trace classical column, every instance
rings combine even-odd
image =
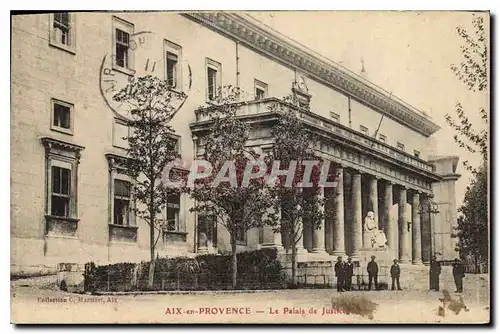
[[[279,252],[280,251],[284,250],[282,243],[282,239],[281,232],[274,232],[272,227],[268,226],[263,226],[262,231],[263,235],[261,236],[263,237],[262,244],[262,248],[277,248]],[[278,209],[277,216],[278,221],[282,220],[281,219],[281,211],[282,210]],[[267,213],[271,214],[274,212],[274,208],[269,208]]]
[[[420,208],[420,193],[415,192],[412,198],[412,260],[413,264],[422,264],[422,246],[421,231]]]
[[[333,190],[335,194],[334,203],[333,235],[333,256],[341,256],[345,257],[346,254],[345,249],[344,226],[344,195],[343,168],[339,166],[336,170],[337,178],[337,188]]]
[[[302,227],[303,231],[302,235],[303,241],[303,247],[308,251],[312,251],[313,245],[313,230],[311,222],[307,219],[302,219]]]
[[[327,253],[331,254],[334,250],[333,245],[333,231],[334,227],[333,226],[335,217],[334,216],[334,194],[337,190],[334,188],[329,188],[324,191],[329,193],[324,196],[328,198],[325,203],[325,248]]]
[[[386,228],[388,247],[393,250],[397,252],[399,251],[398,234],[398,223],[396,219],[391,219],[391,214],[393,203],[393,185],[390,181],[386,181],[385,185],[384,200],[384,212],[383,210],[384,218],[384,224]]]
[[[359,257],[359,251],[362,247],[363,236],[362,233],[362,207],[361,203],[362,199],[361,188],[361,173],[358,171],[354,171],[352,174],[352,187],[351,198],[353,213],[353,238],[352,257],[355,258]]]
[[[421,227],[422,249],[422,259],[424,264],[429,264],[431,256],[431,234],[430,219],[430,215],[429,208],[424,204],[420,213],[421,217]],[[421,197],[421,202],[426,204],[427,200],[427,194],[422,194]]]
[[[402,262],[411,262],[409,247],[411,247],[411,244],[409,244],[408,235],[409,237],[408,225],[406,219],[407,190],[404,186],[399,189],[398,215],[399,235],[399,260]]]
[[[378,182],[378,178],[376,177],[371,177],[369,183],[369,211],[372,211],[374,214],[374,218],[379,228],[378,209],[378,190],[377,186]]]
[[[313,234],[313,242],[312,253],[326,253],[325,246],[325,221],[324,216],[320,221],[318,228],[314,229]],[[324,188],[321,187],[320,189],[319,187],[318,194],[314,196],[320,201],[323,201],[324,197]],[[324,211],[324,204],[320,204],[320,208],[319,208],[323,213]]]

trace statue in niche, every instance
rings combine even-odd
[[[364,231],[366,238],[371,246],[371,248],[383,248],[387,247],[386,242],[387,244],[387,239],[385,233],[381,230],[378,229],[377,223],[375,220],[373,211],[369,211],[366,216],[364,222]]]

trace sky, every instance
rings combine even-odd
[[[472,12],[351,12],[316,11],[302,12],[282,11],[280,12],[251,12],[252,16],[272,28],[355,72],[360,73],[363,60],[367,78],[417,108],[428,113],[441,128],[433,137],[431,153],[442,155],[459,155],[460,161],[467,160],[474,166],[480,164],[480,156],[472,154],[461,148],[453,141],[454,131],[445,123],[445,114],[455,115],[455,103],[462,102],[475,129],[482,129],[486,127],[478,115],[479,107],[485,107],[489,112],[489,93],[471,93],[449,68],[451,64],[459,64],[462,59],[460,48],[463,41],[456,32],[457,25],[471,29]],[[462,202],[466,186],[470,181],[471,175],[459,164],[456,172],[463,176],[456,182],[457,206]],[[476,13],[483,16],[488,24],[487,13]]]

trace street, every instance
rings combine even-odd
[[[359,315],[345,314],[340,311],[331,309],[331,299],[341,294],[332,289],[313,289],[219,293],[187,293],[95,296],[62,292],[50,289],[50,279],[26,279],[11,282],[11,320],[16,323],[210,323],[416,323],[484,323],[489,321],[489,302],[488,283],[485,276],[467,275],[463,300],[469,311],[462,310],[457,316],[447,309],[444,316],[439,316],[437,311],[440,304],[441,292],[417,291],[406,290],[400,291],[362,291],[344,292],[343,295],[363,295],[378,304],[372,320]],[[443,284],[455,299],[454,287]]]

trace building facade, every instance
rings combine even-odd
[[[304,223],[303,241],[299,246],[302,259],[330,259],[338,255],[349,255],[362,260],[374,252],[365,222],[368,213],[372,211],[376,229],[385,232],[388,247],[377,251],[384,256],[415,264],[427,263],[433,253],[443,260],[456,258],[455,244],[456,210],[454,185],[459,176],[456,172],[458,157],[429,156],[430,138],[439,128],[430,117],[360,76],[323,57],[244,14],[223,13],[64,13],[12,16],[11,221],[11,265],[14,271],[67,262],[130,262],[149,259],[149,226],[128,210],[134,203],[128,178],[123,172],[123,161],[126,157],[128,126],[127,107],[114,102],[112,97],[132,76],[153,75],[167,80],[173,89],[187,93],[172,121],[182,160],[189,161],[199,156],[202,145],[200,135],[208,121],[194,111],[211,101],[222,84],[241,87],[246,101],[238,112],[256,124],[249,144],[264,150],[273,144],[268,125],[278,117],[267,109],[271,103],[280,103],[281,98],[293,94],[302,102],[297,111],[305,124],[325,140],[312,145],[320,158],[332,161],[339,176],[336,201],[326,203],[336,211],[335,218],[326,217],[319,229],[313,230]],[[191,255],[196,253],[230,251],[229,234],[219,225],[189,211],[195,202],[185,194],[170,198],[164,210],[165,227],[157,247],[158,255]],[[264,228],[251,230],[238,238],[238,250],[246,250],[267,247],[287,248],[282,236]]]

